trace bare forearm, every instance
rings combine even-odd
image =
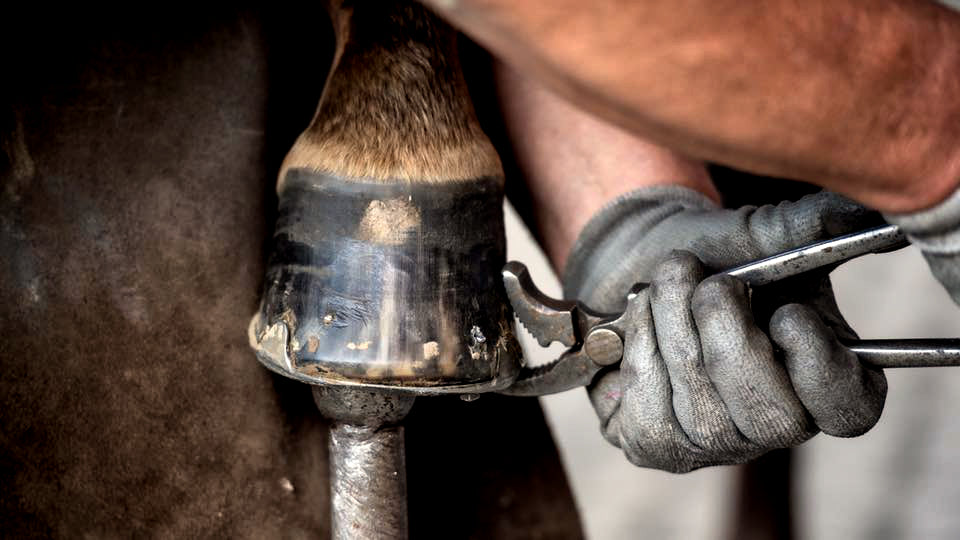
[[[494,63],[494,72],[506,128],[518,166],[525,179],[535,212],[533,225],[555,270],[561,272],[568,254],[580,231],[592,215],[617,196],[639,187],[661,184],[677,184],[695,189],[716,200],[720,198],[702,164],[649,142],[574,107],[534,81],[499,63]]]
[[[427,0],[438,10],[490,49],[575,102],[632,131],[693,156],[760,173],[812,181],[885,211],[910,211],[932,205],[954,190],[960,179],[960,15],[923,0],[896,0],[865,3],[852,0],[802,0],[727,1],[705,0],[597,1]]]

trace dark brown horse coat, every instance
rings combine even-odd
[[[0,409],[0,531],[11,537],[315,537],[327,534],[326,426],[316,413],[307,387],[272,376],[254,360],[245,331],[259,299],[266,245],[276,203],[273,186],[282,157],[312,115],[329,61],[331,41],[324,14],[292,9],[203,11],[193,6],[153,13],[102,11],[8,13],[0,31],[6,76],[0,120]],[[423,399],[412,412],[407,433],[412,537],[577,538],[581,533],[569,489],[536,401],[486,396],[472,404],[453,399]]]

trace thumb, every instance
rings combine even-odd
[[[754,210],[747,218],[747,226],[758,247],[767,253],[771,254],[825,239],[883,224],[882,216],[877,212],[841,195],[829,192],[820,192],[804,197],[797,201],[788,201],[775,205],[762,206]]]
[[[853,231],[884,223],[879,214],[849,199],[830,192],[820,192],[795,201],[786,201],[779,204],[756,207],[748,206],[720,212],[699,212],[699,219],[687,225],[696,228],[697,232],[687,249],[697,255],[708,267],[718,270],[723,269]]]

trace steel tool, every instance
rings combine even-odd
[[[558,300],[547,296],[536,287],[523,264],[511,260],[503,269],[503,278],[508,297],[520,322],[544,348],[557,341],[569,348],[557,358],[541,366],[523,366],[515,383],[501,393],[515,395],[547,395],[590,384],[598,372],[619,362],[623,354],[625,330],[635,322],[629,319],[630,308],[621,313],[598,313],[578,301]],[[751,287],[759,287],[814,270],[831,268],[862,255],[887,252],[906,247],[909,243],[896,226],[887,225],[812,244],[749,263],[723,272],[743,280]],[[924,367],[960,365],[960,339],[909,339],[905,340],[860,340],[845,343],[862,361],[880,367]],[[638,301],[638,294],[649,285],[638,282],[627,294],[627,303]]]

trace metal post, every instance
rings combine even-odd
[[[372,539],[405,539],[408,535],[406,477],[403,428],[399,423],[412,406],[414,398],[410,394],[349,389],[344,387],[314,386],[314,397],[318,407],[325,416],[333,420],[329,441],[331,481],[331,531],[333,540]]]

